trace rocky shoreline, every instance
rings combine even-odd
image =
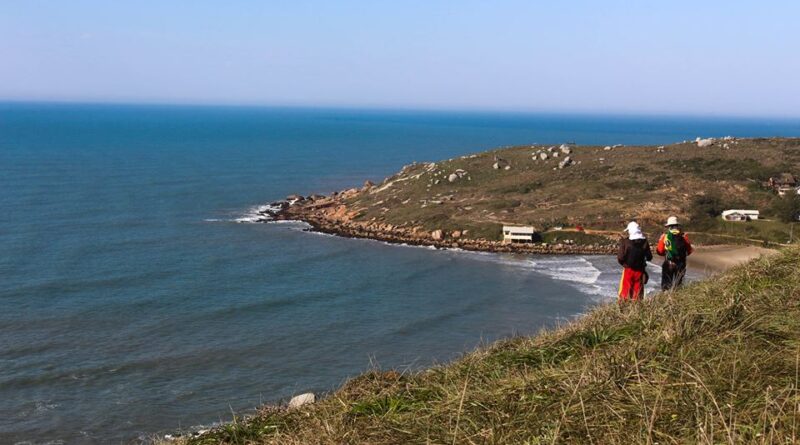
[[[345,201],[361,192],[357,188],[335,193],[331,196],[313,195],[306,197],[298,195],[290,195],[286,200],[274,202],[259,212],[262,217],[261,222],[280,221],[301,221],[310,225],[312,231],[350,238],[359,238],[376,240],[388,243],[485,252],[506,253],[578,255],[609,255],[616,253],[616,244],[611,240],[606,244],[549,243],[505,244],[499,241],[470,238],[467,230],[454,230],[448,231],[441,229],[429,230],[409,224],[396,225],[378,221],[360,221],[355,219],[358,211],[350,209]]]

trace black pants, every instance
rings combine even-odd
[[[686,261],[681,261],[677,262],[673,261],[665,260],[662,266],[662,275],[661,286],[662,290],[669,290],[677,288],[682,285],[686,270]]]

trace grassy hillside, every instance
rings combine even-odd
[[[577,444],[690,443],[796,443],[800,438],[800,394],[798,390],[800,359],[800,249],[794,247],[733,270],[713,280],[692,285],[674,293],[657,295],[641,304],[620,308],[615,305],[600,306],[584,317],[557,330],[534,337],[512,339],[469,354],[451,364],[408,375],[390,371],[372,371],[354,379],[319,403],[292,410],[266,408],[256,417],[234,423],[188,442],[192,444],[236,443],[299,444],[527,444],[573,443]]]
[[[530,224],[542,229],[558,226],[582,225],[589,228],[619,231],[631,217],[644,223],[645,229],[657,230],[667,215],[675,214],[692,223],[686,225],[689,231],[720,234],[721,238],[705,237],[708,242],[726,242],[741,237],[783,243],[789,239],[789,225],[784,223],[765,224],[760,222],[726,225],[713,219],[722,209],[735,208],[759,209],[768,217],[775,216],[779,198],[761,185],[768,177],[786,172],[800,175],[800,139],[770,139],[717,140],[710,147],[699,147],[694,141],[665,146],[615,147],[610,150],[593,146],[572,146],[569,156],[575,163],[560,170],[557,165],[568,155],[562,152],[555,158],[551,152],[545,161],[538,154],[549,146],[525,146],[505,148],[435,163],[419,163],[406,166],[400,173],[346,200],[348,207],[357,211],[357,220],[419,226],[429,230],[468,230],[466,237],[498,239],[502,223]],[[460,170],[461,176],[450,182],[449,177]],[[492,168],[497,159],[502,159],[500,168]]]

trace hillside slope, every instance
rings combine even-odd
[[[292,410],[265,407],[257,417],[232,423],[187,442],[192,444],[245,443],[286,444],[506,444],[583,443],[608,444],[656,443],[796,443],[800,438],[800,395],[798,389],[800,358],[800,248],[793,247],[727,272],[713,280],[694,284],[676,292],[658,295],[641,304],[620,308],[615,305],[603,305],[565,327],[533,337],[510,339],[466,355],[454,363],[406,375],[391,371],[373,371],[355,378],[320,402]]]
[[[348,208],[347,215],[354,221],[381,223],[427,230],[458,231],[468,238],[498,239],[502,223],[529,224],[543,230],[553,227],[581,225],[593,229],[619,231],[628,220],[635,218],[652,230],[658,229],[668,215],[677,215],[685,221],[693,220],[688,230],[729,236],[719,242],[748,238],[784,243],[790,238],[788,225],[775,222],[746,224],[724,223],[713,218],[724,208],[757,209],[773,217],[778,198],[761,184],[770,177],[784,173],[800,174],[800,139],[764,138],[715,140],[710,146],[699,147],[694,141],[664,146],[619,146],[615,147],[575,146],[564,147],[528,146],[504,148],[438,162],[410,164],[381,183],[341,193],[337,199]],[[559,168],[569,156],[569,165]]]

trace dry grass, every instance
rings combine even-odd
[[[800,174],[800,139],[770,138],[732,140],[727,150],[721,142],[712,147],[699,149],[695,143],[680,143],[666,146],[661,152],[653,146],[620,147],[608,152],[598,146],[577,146],[569,156],[579,164],[560,170],[555,167],[564,156],[546,161],[533,161],[530,155],[544,147],[523,146],[499,149],[431,164],[419,164],[408,166],[369,193],[362,193],[348,201],[348,207],[358,211],[358,220],[383,222],[433,230],[468,230],[468,238],[500,239],[502,223],[529,224],[541,229],[556,226],[582,225],[587,228],[620,230],[632,218],[639,220],[647,231],[660,231],[664,218],[674,213],[686,222],[693,217],[693,199],[701,195],[718,196],[724,208],[756,208],[767,217],[777,198],[759,185],[770,176],[785,172]],[[750,225],[750,238],[784,243],[788,238],[789,226],[781,223],[762,229],[759,223]],[[491,168],[496,156],[509,161],[512,167],[508,170]],[[446,178],[460,168],[469,175],[452,183]],[[725,227],[709,227],[709,232],[726,234]],[[694,221],[685,227],[691,231],[701,230]]]
[[[451,364],[412,374],[373,370],[353,380],[317,404],[291,411],[271,408],[250,419],[237,421],[187,443],[192,444],[533,444],[575,443],[579,444],[764,443],[797,443],[800,437],[800,395],[797,388],[800,363],[800,249],[792,248],[733,270],[713,280],[695,284],[673,293],[660,294],[643,303],[622,308],[609,304],[560,329],[529,338],[513,338],[469,354]]]

